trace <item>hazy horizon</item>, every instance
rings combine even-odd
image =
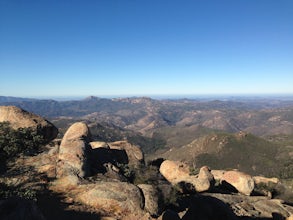
[[[124,1],[105,0],[93,1],[19,1],[2,0],[0,4],[0,95],[6,96],[49,97],[87,96],[91,94],[98,96],[128,96],[134,94],[138,96],[162,96],[176,94],[182,96],[188,94],[211,95],[244,94],[248,95],[261,94],[293,94],[293,1],[289,0],[245,0],[178,1],[174,0]]]
[[[4,96],[2,97],[23,98],[33,99],[46,100],[67,101],[76,100],[80,100],[92,97],[111,99],[122,98],[140,98],[144,97],[161,100],[168,99],[191,99],[214,100],[231,100],[240,99],[238,100],[245,99],[251,100],[264,99],[274,99],[289,100],[293,100],[293,94],[184,94],[186,95],[180,94],[174,94],[166,95],[167,94],[159,95],[161,94],[152,95],[144,94],[140,95],[130,94],[128,95],[92,95],[60,96]],[[2,95],[0,93],[0,98]]]

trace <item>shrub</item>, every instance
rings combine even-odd
[[[0,183],[0,199],[5,199],[13,197],[19,197],[25,199],[32,200],[36,201],[37,199],[37,195],[36,191],[35,191],[31,189],[25,189],[14,186],[10,186],[3,183]]]
[[[44,140],[42,136],[38,134],[37,130],[34,130],[30,128],[20,128],[16,130],[11,128],[9,122],[1,122],[0,125],[0,167],[2,171],[6,163],[13,160],[21,154],[27,155],[31,155],[37,152],[42,145],[44,144]]]

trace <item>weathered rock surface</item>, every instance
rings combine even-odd
[[[142,191],[144,196],[145,206],[145,210],[153,216],[158,216],[160,211],[159,204],[159,193],[157,189],[153,186],[148,184],[139,184],[138,186]]]
[[[95,184],[88,184],[79,186],[75,189],[71,191],[71,194],[74,194],[74,200],[78,201],[91,207],[100,212],[111,213],[115,217],[121,218],[128,215],[135,215],[139,217],[144,215],[143,209],[144,205],[143,197],[138,187],[128,183],[122,182],[99,182]]]
[[[92,148],[92,149],[103,148],[109,149],[110,148],[108,144],[106,142],[98,141],[94,141],[89,143]]]
[[[142,152],[139,147],[129,143],[130,142],[124,141],[118,141],[109,143],[108,144],[110,148],[110,149],[117,150],[123,150],[126,152],[128,159],[128,164],[131,165],[138,165],[144,162],[144,156]]]
[[[227,184],[232,186],[233,187],[239,192],[245,195],[250,195],[254,188],[254,182],[253,178],[249,175],[239,171],[229,171],[225,172],[222,178],[222,184],[228,183]]]
[[[215,198],[229,205],[233,211],[236,216],[245,217],[249,219],[261,218],[265,219],[269,218],[278,219],[276,216],[279,216],[279,219],[284,219],[284,218],[289,217],[292,212],[292,207],[285,204],[280,200],[274,199],[269,199],[268,197],[260,196],[247,196],[238,194],[238,195],[227,194],[213,193],[205,193],[201,195]]]
[[[72,125],[66,132],[62,140],[59,150],[57,165],[56,170],[58,178],[64,176],[71,175],[75,175],[80,177],[84,177],[89,175],[90,171],[89,158],[90,151],[91,149],[89,145],[90,135],[89,129],[85,123],[81,122],[77,122]]]
[[[280,182],[281,181],[277,178],[269,178],[261,176],[253,176],[253,181],[254,179],[255,184],[263,184],[267,185],[272,184],[276,184]]]
[[[174,161],[166,160],[161,164],[160,168],[160,172],[170,183],[175,184],[185,180],[185,179],[190,177],[189,172],[189,167],[188,165],[178,161]]]
[[[211,170],[211,174],[212,174],[215,180],[220,181],[222,180],[223,176],[226,171],[224,170]]]
[[[55,138],[56,138],[57,134],[58,134],[58,130],[53,124],[41,117],[35,114],[26,111],[17,107],[13,106],[0,106],[0,122],[9,122],[11,127],[14,129],[23,128],[32,128],[32,129],[37,131],[39,135],[42,135],[45,141],[49,142]]]
[[[198,173],[197,179],[195,176],[191,176],[184,181],[187,182],[192,183],[192,184],[194,187],[196,192],[202,192],[207,191],[213,186],[214,182],[214,178],[210,171],[210,170],[207,166],[203,166],[205,167],[200,168],[199,175]]]
[[[188,186],[186,185],[190,184],[193,186],[195,191],[200,192],[206,191],[211,188],[212,185],[214,181],[213,175],[211,173],[208,167],[205,166],[201,168],[199,173],[198,176],[192,175],[189,174],[189,166],[181,162],[175,161],[166,160],[161,164],[160,169],[160,171],[163,176],[172,184],[176,184],[181,183],[178,185],[182,186],[184,192],[185,190],[189,191]]]

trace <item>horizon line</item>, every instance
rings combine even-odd
[[[228,94],[230,93],[208,94],[209,93],[205,94],[204,93],[200,94],[195,94],[189,93],[191,94],[145,94],[113,95],[107,95],[103,94],[97,95],[53,95],[31,96],[16,96],[4,95],[0,95],[0,97],[18,98],[31,99],[35,99],[44,100],[48,99],[59,100],[59,101],[64,100],[85,99],[89,97],[106,98],[113,98],[111,99],[118,98],[141,98],[146,97],[144,98],[161,99],[171,99],[169,98],[178,99],[185,99],[204,98],[208,99],[215,98],[235,98],[239,97],[246,98],[287,98],[293,98],[293,93],[254,93],[256,94],[250,93],[234,93]]]

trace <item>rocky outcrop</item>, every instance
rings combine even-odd
[[[239,194],[235,195],[231,194],[209,193],[205,193],[200,196],[203,197],[210,197],[215,198],[224,203],[228,205],[235,215],[244,219],[284,219],[292,214],[293,207],[286,205],[283,201],[275,199],[271,199],[267,197],[263,196],[247,196]]]
[[[89,158],[90,151],[91,149],[89,145],[90,137],[90,132],[86,124],[82,122],[77,122],[72,125],[66,132],[62,140],[61,144],[59,148],[59,152],[57,160],[57,168],[56,166],[57,177],[59,178],[64,176],[73,175],[80,177],[84,177],[89,175],[90,171]]]
[[[212,185],[214,180],[213,176],[210,172],[209,168],[205,166],[201,168],[198,175],[197,176],[189,174],[189,166],[181,162],[177,161],[174,161],[166,160],[161,164],[160,169],[160,171],[163,176],[172,184],[179,184],[182,188],[183,191],[187,191],[191,190],[189,186],[186,185],[191,184],[195,191],[197,192],[201,192],[206,191],[210,189]]]
[[[43,118],[35,114],[26,111],[17,107],[13,106],[0,106],[0,122],[9,122],[10,126],[14,129],[25,128],[30,128],[37,131],[38,134],[42,136],[47,143],[56,138],[56,137],[58,133],[58,129],[51,123]]]
[[[156,161],[148,167],[136,166],[143,163],[143,155],[139,148],[125,141],[109,143],[101,142],[90,142],[91,136],[86,123],[79,122],[72,125],[65,134],[61,143],[55,142],[55,147],[46,146],[49,150],[33,157],[25,158],[19,158],[20,162],[16,162],[17,166],[14,170],[21,170],[20,168],[27,167],[30,172],[27,176],[23,173],[16,178],[0,177],[0,183],[11,184],[17,187],[26,185],[26,188],[34,186],[34,189],[47,189],[55,194],[62,196],[70,209],[74,207],[75,209],[95,213],[101,216],[101,219],[153,220],[157,217],[162,220],[181,219],[215,220],[254,219],[292,219],[293,208],[288,200],[276,197],[272,193],[270,196],[259,194],[256,188],[264,187],[266,190],[275,192],[279,197],[283,191],[283,198],[290,196],[284,189],[280,181],[275,178],[253,177],[239,171],[211,170],[206,166],[200,167],[198,175],[191,175],[189,167],[185,163],[161,159]],[[34,212],[35,208],[23,208],[16,203],[8,208],[0,200],[0,218],[5,220],[6,215],[10,216],[17,215],[17,211],[32,219],[42,219],[41,213]],[[136,182],[131,175],[127,176],[125,172],[133,172],[139,180],[141,172],[146,172],[152,166],[151,172],[140,179],[144,184],[135,185]],[[93,172],[99,166],[104,167],[104,172]],[[9,208],[13,207],[13,215],[9,215]],[[29,175],[38,173],[38,179]],[[34,213],[40,217],[36,218],[31,213]],[[166,208],[174,207],[173,211]],[[20,209],[15,211],[14,206]],[[164,179],[158,172],[163,175]]]

